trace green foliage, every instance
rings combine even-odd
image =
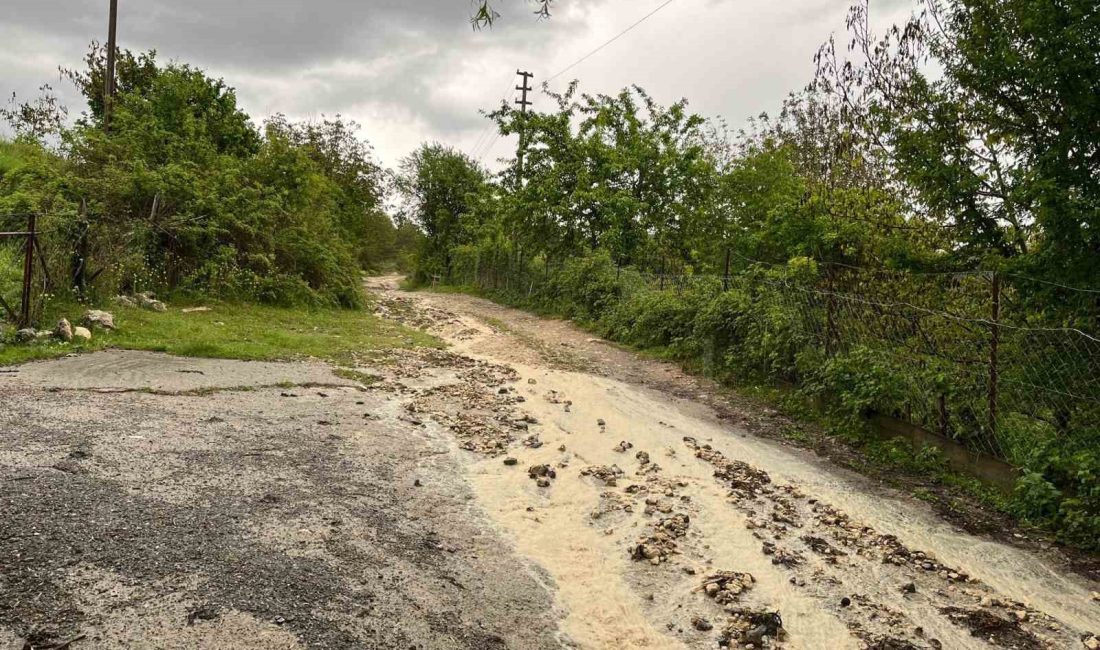
[[[253,304],[203,301],[203,305],[212,307],[211,311],[183,313],[175,303],[167,313],[119,307],[113,309],[118,330],[111,332],[97,331],[92,341],[87,345],[46,342],[27,345],[7,345],[11,332],[0,331],[0,366],[58,357],[81,350],[90,351],[109,347],[164,352],[184,356],[261,360],[325,359],[348,364],[370,360],[385,350],[420,346],[437,348],[442,343],[428,335],[359,311],[332,308],[278,307]],[[59,301],[50,306],[47,315],[52,323],[64,315],[74,322],[85,308],[75,303]]]
[[[572,317],[615,339],[698,365],[718,377],[794,385],[801,395],[824,404],[830,418],[846,432],[860,432],[871,414],[905,418],[1028,470],[1017,497],[1018,511],[1081,545],[1098,538],[1095,451],[1100,413],[1091,399],[1098,364],[1092,338],[1068,340],[1062,326],[1096,332],[1100,316],[1093,294],[1058,285],[1092,286],[1100,275],[1100,130],[1100,16],[1088,0],[928,0],[926,10],[877,39],[870,31],[867,0],[849,16],[853,62],[847,62],[831,40],[817,56],[818,76],[808,91],[790,96],[776,117],[761,116],[734,139],[688,110],[686,100],[662,107],[637,86],[612,95],[579,94],[575,81],[563,94],[547,93],[548,110],[524,113],[505,105],[490,115],[502,135],[518,135],[521,150],[494,182],[480,182],[430,224],[419,269],[531,308]],[[982,273],[953,274],[978,267],[997,272],[1004,286],[999,341],[998,374],[991,373],[990,282]],[[895,465],[936,474],[939,460],[882,449],[882,458]]]
[[[40,225],[57,292],[70,290],[94,300],[118,293],[142,290],[173,291],[274,304],[354,307],[360,305],[360,273],[392,265],[398,254],[397,229],[384,211],[385,173],[374,160],[369,146],[356,137],[357,125],[338,118],[297,125],[278,115],[258,130],[238,106],[234,89],[183,63],[160,64],[154,53],[119,53],[119,94],[114,100],[110,132],[103,130],[103,49],[93,46],[84,71],[65,73],[85,94],[91,111],[72,128],[63,130],[56,151],[30,138],[0,145],[0,213],[35,211],[45,213]],[[406,231],[403,246],[415,245]]]
[[[423,145],[402,161],[398,183],[398,187],[406,201],[405,218],[417,223],[426,235],[421,241],[417,275],[422,279],[435,274],[449,279],[452,274],[454,249],[470,241],[470,233],[476,229],[477,203],[484,198],[480,195],[486,191],[486,173],[477,163],[461,152],[437,143]]]

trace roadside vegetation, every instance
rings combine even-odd
[[[410,215],[426,234],[416,262],[415,282],[466,286],[509,303],[574,319],[612,339],[678,359],[733,385],[792,385],[802,397],[822,403],[836,435],[863,437],[872,415],[908,420],[1020,468],[1021,477],[1007,509],[1081,547],[1100,549],[1100,302],[1100,60],[1100,17],[1088,1],[1062,3],[953,0],[929,3],[909,22],[878,36],[870,32],[867,3],[856,4],[849,17],[850,53],[829,42],[817,53],[818,75],[806,89],[790,96],[776,116],[760,116],[737,134],[690,112],[686,100],[664,107],[637,86],[612,95],[582,93],[577,83],[540,103],[551,109],[522,113],[506,105],[490,115],[503,135],[519,134],[522,151],[494,177],[463,152],[428,144],[406,160],[400,182]],[[915,468],[930,464],[919,455],[907,461]],[[902,463],[895,448],[880,454]]]
[[[0,344],[0,366],[58,357],[73,353],[112,348],[163,352],[181,356],[273,361],[319,359],[344,364],[367,360],[386,350],[417,347],[439,347],[441,342],[428,335],[359,310],[332,308],[285,307],[247,303],[203,303],[210,311],[183,311],[187,305],[172,305],[167,312],[159,313],[135,307],[111,307],[117,327],[115,331],[96,330],[94,338],[89,343],[52,341],[31,345]],[[51,304],[50,313],[54,320],[65,316],[76,323],[85,309],[80,303]]]

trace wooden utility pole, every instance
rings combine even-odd
[[[108,40],[107,44],[105,77],[104,86],[104,118],[103,122],[105,131],[110,131],[114,97],[116,93],[116,69],[117,23],[118,0],[110,0]]]
[[[527,107],[533,103],[528,100],[528,93],[532,90],[529,85],[529,80],[535,75],[526,71],[517,70],[517,74],[523,77],[522,86],[516,86],[516,90],[521,91],[521,98],[516,100],[516,104],[520,105],[524,120],[527,112]],[[517,156],[518,168],[518,182],[522,183],[523,169],[523,163],[526,144],[526,127],[525,120],[521,124],[519,139],[519,147]]]

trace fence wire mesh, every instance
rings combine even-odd
[[[752,295],[758,313],[786,314],[786,321],[804,336],[806,342],[828,358],[856,354],[868,364],[877,359],[893,371],[894,392],[887,401],[892,409],[888,414],[949,437],[973,449],[1013,463],[1022,463],[1028,450],[1041,445],[1044,439],[1100,427],[1100,337],[1077,328],[1038,323],[1026,297],[1037,281],[1023,276],[985,272],[915,274],[891,271],[838,267],[828,268],[814,285],[767,278],[765,274],[743,273],[732,276],[641,274],[649,290],[676,292],[739,290]],[[1100,291],[1056,285],[1060,301],[1060,319],[1093,324],[1100,309]],[[776,327],[777,319],[770,319],[766,326]]]

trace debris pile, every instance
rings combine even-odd
[[[719,638],[719,645],[723,647],[741,647],[764,648],[775,647],[776,642],[784,639],[786,635],[780,613],[764,610],[737,609],[732,612],[731,619],[721,632]]]
[[[742,593],[752,588],[755,583],[754,577],[748,573],[732,571],[724,571],[707,577],[702,584],[702,589],[707,596],[713,599],[720,605],[727,605],[737,601]]]
[[[617,479],[624,476],[624,472],[616,465],[607,466],[605,465],[591,466],[581,469],[580,476],[591,476],[603,482],[605,486],[612,487],[617,486]]]
[[[536,484],[540,487],[549,487],[552,479],[556,479],[556,472],[549,464],[541,464],[529,467],[528,472],[529,478],[536,480]]]

